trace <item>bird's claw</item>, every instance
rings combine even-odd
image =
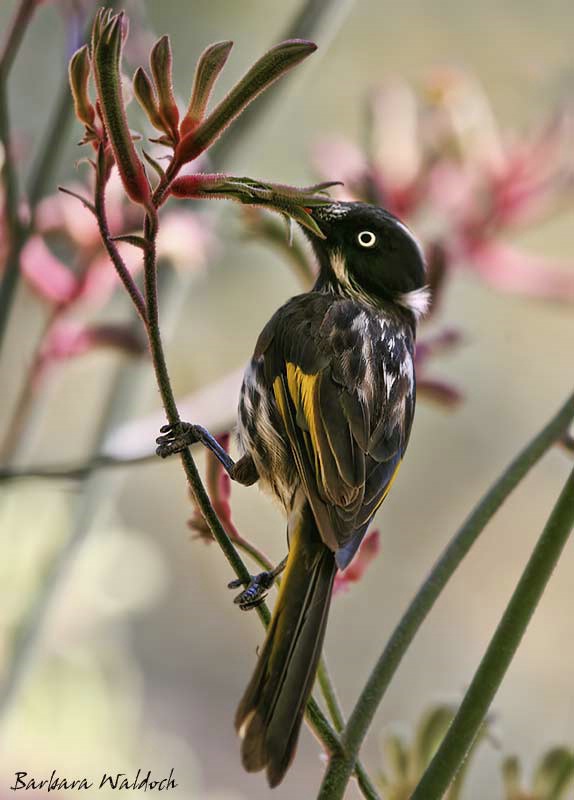
[[[234,599],[234,603],[238,605],[244,611],[250,610],[257,607],[263,603],[269,591],[275,580],[275,576],[271,571],[260,573],[251,577],[247,587],[238,595]],[[232,581],[228,584],[228,588],[234,589],[246,584],[242,579],[237,579]]]
[[[158,446],[155,453],[162,458],[181,452],[191,445],[197,442],[198,438],[194,432],[194,426],[189,423],[181,421],[175,424],[166,424],[159,429],[162,435],[156,438],[156,443]]]

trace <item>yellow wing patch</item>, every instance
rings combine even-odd
[[[287,361],[286,370],[288,391],[297,413],[303,418],[310,437],[316,472],[325,481],[324,471],[321,461],[315,418],[315,402],[318,382],[320,374],[305,374],[300,367]],[[285,400],[281,386],[281,379],[279,376],[274,383],[274,392],[280,413],[285,420],[288,412],[285,407]]]

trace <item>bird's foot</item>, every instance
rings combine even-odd
[[[156,438],[156,454],[162,458],[181,452],[191,445],[201,440],[195,430],[196,426],[186,422],[181,421],[175,424],[168,424],[161,427],[160,432],[162,435]]]
[[[242,610],[247,611],[257,607],[263,603],[276,578],[276,572],[273,570],[251,576],[246,588],[234,598],[234,603],[238,605]],[[228,588],[235,589],[246,584],[242,579],[237,579],[232,581],[228,584]]]

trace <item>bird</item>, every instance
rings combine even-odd
[[[279,785],[293,761],[306,706],[315,679],[325,633],[335,574],[350,564],[374,516],[389,493],[407,449],[415,407],[416,391],[414,360],[417,323],[430,304],[423,250],[409,228],[386,209],[360,202],[333,201],[307,210],[317,224],[318,231],[305,230],[318,263],[317,279],[311,290],[287,300],[263,328],[244,376],[238,404],[237,437],[241,457],[235,462],[205,429],[188,423],[163,427],[157,453],[165,456],[199,440],[216,454],[232,478],[248,486],[257,482],[281,503],[287,518],[288,556],[275,569],[254,576],[235,601],[246,611],[262,602],[278,574],[283,573],[267,633],[253,673],[236,711],[235,726],[240,738],[243,767],[250,772],[265,770],[270,788]]]

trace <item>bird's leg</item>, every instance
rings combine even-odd
[[[255,608],[264,602],[268,592],[278,576],[285,568],[287,561],[287,556],[276,567],[271,570],[260,573],[251,577],[247,587],[238,595],[234,599],[234,603],[238,605],[242,610],[246,611]],[[228,588],[234,589],[245,584],[241,579],[237,579],[228,583]]]
[[[174,425],[164,425],[160,430],[161,435],[156,440],[156,454],[163,458],[181,452],[193,444],[201,443],[212,452],[232,479],[244,485],[251,485],[257,481],[259,477],[254,463],[250,455],[246,454],[236,463],[210,432],[198,425],[181,421]]]

